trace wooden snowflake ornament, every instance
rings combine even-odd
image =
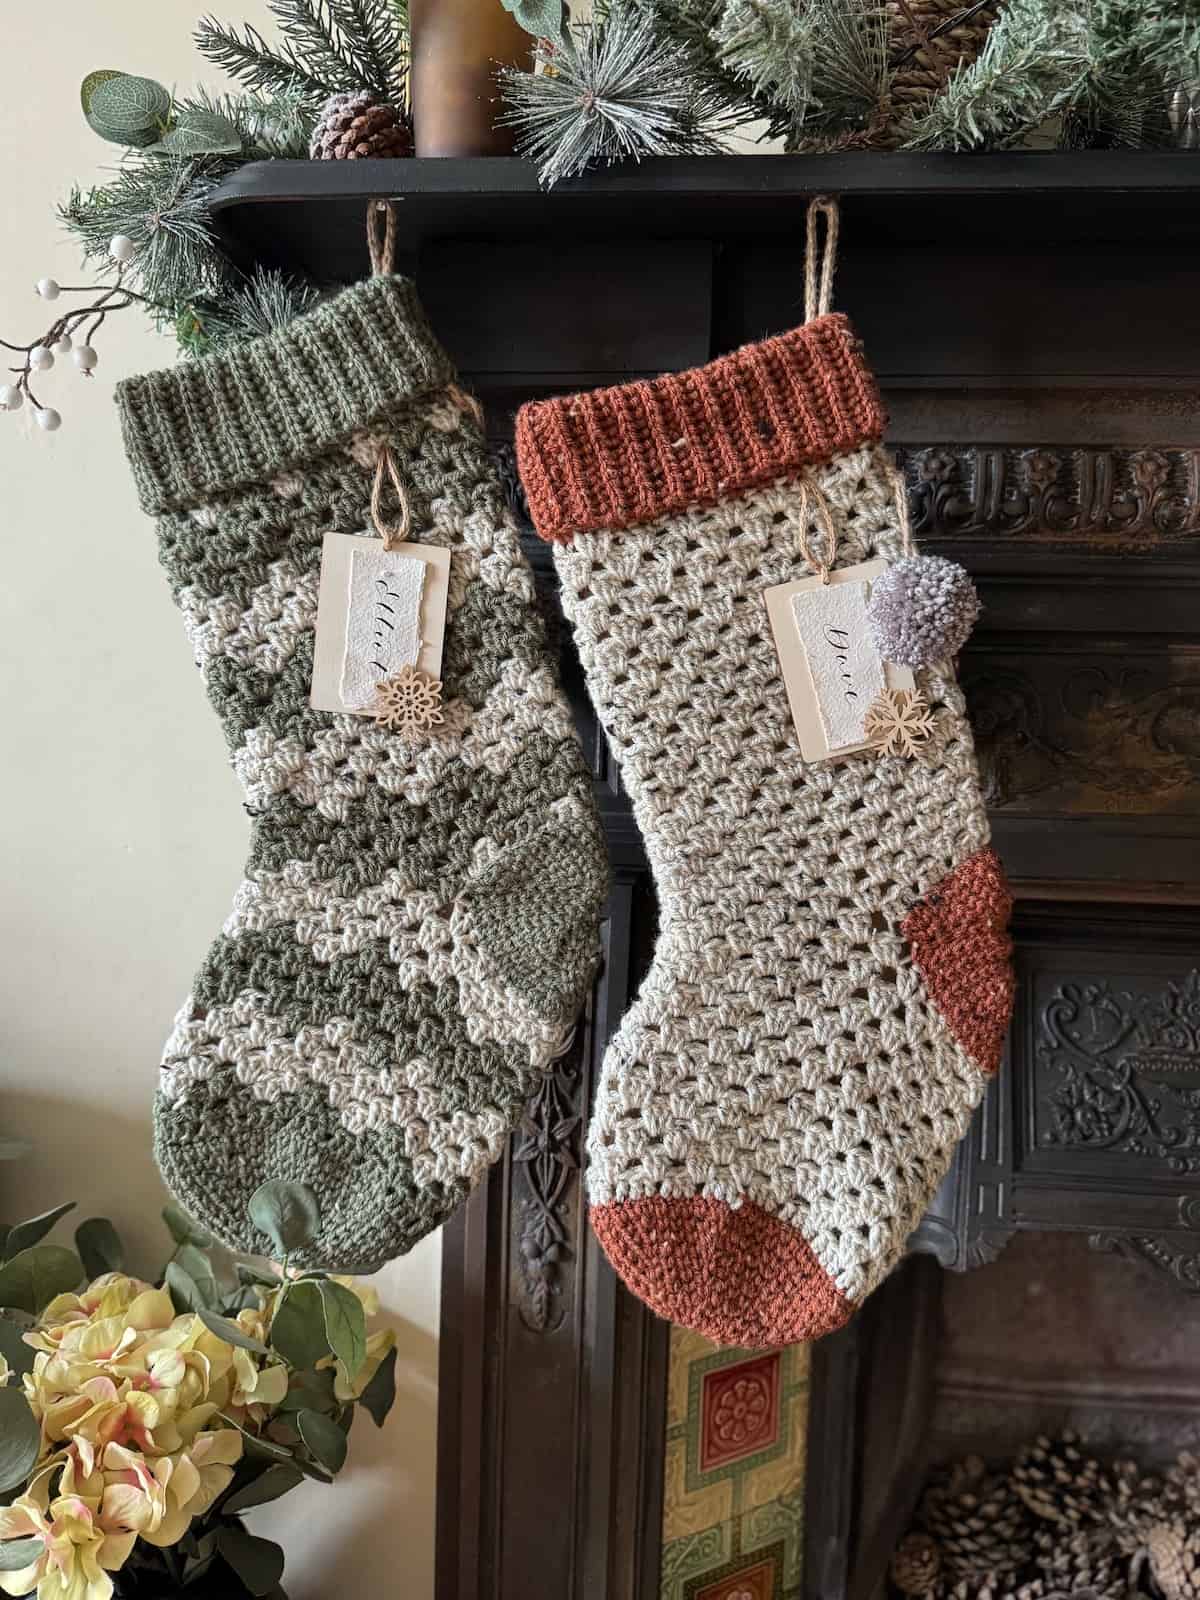
[[[863,729],[866,739],[883,755],[912,759],[922,753],[935,733],[935,723],[931,708],[918,690],[884,689],[872,704],[864,718]]]
[[[441,705],[442,683],[420,669],[406,664],[400,671],[377,684],[372,710],[376,723],[409,739],[421,737],[444,721]]]

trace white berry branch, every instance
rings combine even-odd
[[[0,385],[0,411],[19,411],[28,398],[37,422],[45,431],[55,431],[61,426],[62,418],[56,409],[43,405],[33,388],[34,377],[51,371],[57,358],[70,355],[77,369],[87,378],[93,375],[99,358],[92,342],[109,315],[127,309],[134,304],[153,305],[153,301],[131,289],[123,280],[136,251],[132,240],[121,234],[112,239],[108,252],[116,265],[116,277],[111,283],[91,285],[60,285],[54,278],[44,277],[35,286],[39,297],[51,303],[64,294],[93,296],[88,304],[75,306],[58,317],[44,334],[28,344],[16,344],[0,338],[0,348],[22,357],[20,364],[9,367],[17,382]],[[76,344],[74,340],[86,323],[82,343]]]

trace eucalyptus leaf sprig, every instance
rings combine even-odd
[[[214,106],[196,102],[176,104],[171,92],[155,80],[110,69],[97,69],[86,76],[79,91],[84,114],[90,126],[103,139],[127,149],[145,150],[153,147],[173,156],[236,155],[242,152],[242,133],[232,119]]]
[[[552,41],[562,34],[566,21],[566,8],[562,0],[502,0],[503,7],[512,13],[519,26],[534,39],[546,39]]]

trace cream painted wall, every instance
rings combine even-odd
[[[248,835],[239,792],[156,558],[153,528],[140,513],[123,459],[111,390],[116,378],[173,361],[175,353],[131,312],[103,329],[94,381],[62,368],[44,380],[44,398],[65,417],[59,434],[43,435],[26,412],[0,418],[0,699],[4,737],[0,791],[0,1129],[33,1140],[35,1156],[0,1170],[0,1215],[29,1215],[67,1197],[115,1219],[144,1272],[157,1266],[163,1236],[154,1220],[164,1196],[151,1158],[149,1112],[162,1040],[240,876]],[[58,230],[52,207],[74,181],[88,180],[117,154],[90,134],[78,109],[77,84],[93,67],[116,66],[180,84],[220,77],[193,53],[189,36],[202,0],[59,0],[52,6],[9,2],[0,28],[7,71],[0,144],[4,229],[0,258],[0,337],[28,341],[50,321],[31,287],[42,274],[80,282],[76,249]],[[432,1592],[439,1242],[435,1237],[376,1280],[399,1337],[398,1403],[382,1435],[360,1418],[347,1469],[333,1488],[306,1487],[251,1519],[288,1549],[287,1587],[294,1600],[326,1600],[335,1592],[425,1600]],[[265,24],[264,0],[238,0],[217,12]]]

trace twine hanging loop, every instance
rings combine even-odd
[[[368,202],[367,223],[367,239],[373,276],[391,275],[395,272],[396,218],[395,207],[391,201],[376,199]]]
[[[805,261],[805,321],[809,322],[830,312],[832,304],[833,279],[836,266],[839,226],[839,205],[835,196],[817,195],[808,204]],[[823,218],[825,223],[824,248],[820,242],[820,223]]]
[[[393,550],[407,541],[412,528],[411,504],[387,438],[379,440],[370,504],[371,521],[382,540],[385,550]],[[396,217],[394,205],[390,201],[377,199],[367,203],[367,239],[373,277],[391,275],[395,267]],[[389,482],[399,504],[399,517],[389,517],[384,504],[385,490]]]
[[[799,479],[799,540],[801,553],[810,570],[826,585],[830,583],[830,575],[836,558],[838,538],[836,526],[830,506],[818,484],[806,474]],[[822,534],[822,550],[820,554],[814,551],[809,535],[810,518],[820,523]]]
[[[382,539],[385,550],[393,550],[407,541],[412,529],[411,507],[405,486],[401,478],[389,442],[380,440],[370,502],[370,513],[373,524]],[[399,517],[388,517],[384,504],[385,487],[389,481],[399,504]]]
[[[907,558],[917,555],[915,540],[912,528],[907,487],[903,474],[889,457],[889,468],[898,526],[901,535],[902,555]]]

